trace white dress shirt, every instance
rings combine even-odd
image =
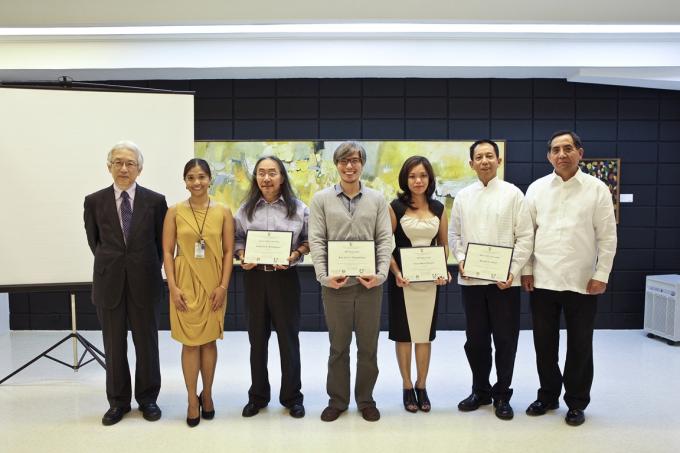
[[[485,187],[480,180],[459,191],[454,200],[448,234],[449,246],[458,261],[464,260],[468,242],[510,247],[514,247],[510,271],[514,277],[513,286],[518,286],[520,282],[519,274],[531,255],[533,244],[533,227],[524,203],[524,197],[521,191],[513,184],[500,180],[496,177],[489,181]],[[463,279],[459,273],[458,280],[459,285],[485,285],[494,283],[489,281],[476,279]]]
[[[603,182],[579,170],[573,177],[565,181],[555,173],[542,177],[529,186],[526,196],[526,203],[534,225],[535,233],[535,243],[533,257],[523,271],[523,275],[534,275],[534,287],[558,291],[571,291],[587,294],[586,287],[590,279],[607,282],[611,271],[616,250],[617,236],[615,217],[611,193]]]

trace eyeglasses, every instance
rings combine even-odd
[[[267,176],[268,176],[273,179],[279,175],[279,172],[275,171],[270,171],[272,172],[258,172],[256,175],[257,178],[264,178]]]
[[[353,158],[349,159],[339,159],[338,164],[344,167],[350,164],[353,166],[357,166],[361,164],[362,164],[362,162],[360,158]]]
[[[120,169],[125,166],[129,169],[133,170],[137,168],[138,167],[138,163],[134,161],[126,161],[116,160],[110,163],[114,168],[119,169]]]

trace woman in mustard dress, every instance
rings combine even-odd
[[[234,235],[232,214],[228,208],[211,200],[208,195],[212,172],[204,159],[192,159],[186,165],[183,173],[186,186],[191,195],[188,199],[169,208],[164,222],[163,237],[164,263],[170,295],[170,317],[172,337],[182,343],[182,366],[188,397],[187,424],[192,427],[199,423],[201,415],[206,419],[214,418],[214,406],[212,398],[212,389],[217,357],[216,339],[223,339],[223,329],[226,306],[226,294],[232,269]],[[199,373],[203,384],[200,396],[197,389]]]

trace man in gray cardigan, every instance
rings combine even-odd
[[[372,395],[378,374],[377,359],[377,344],[380,327],[382,284],[387,277],[392,249],[392,232],[386,201],[380,193],[361,185],[360,178],[366,159],[366,150],[357,142],[344,142],[335,150],[333,158],[341,179],[340,183],[316,193],[311,202],[309,224],[309,242],[317,279],[321,284],[326,323],[329,331],[330,347],[327,381],[328,405],[321,414],[321,419],[328,422],[336,420],[348,407],[350,398],[350,362],[349,352],[353,328],[356,332],[357,354],[357,366],[355,387],[355,399],[364,419],[368,421],[379,421],[380,414]],[[376,274],[351,277],[340,275],[328,275],[328,240],[353,241],[371,240],[375,243]]]

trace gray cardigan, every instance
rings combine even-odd
[[[312,199],[310,207],[309,228],[309,243],[317,279],[323,286],[328,286],[327,261],[327,240],[375,240],[376,256],[376,272],[380,285],[384,282],[388,275],[392,249],[392,229],[386,201],[381,193],[362,185],[361,197],[355,200],[354,214],[351,215],[333,186],[327,188],[315,194]],[[355,278],[350,278],[347,285],[353,285],[358,283]]]

